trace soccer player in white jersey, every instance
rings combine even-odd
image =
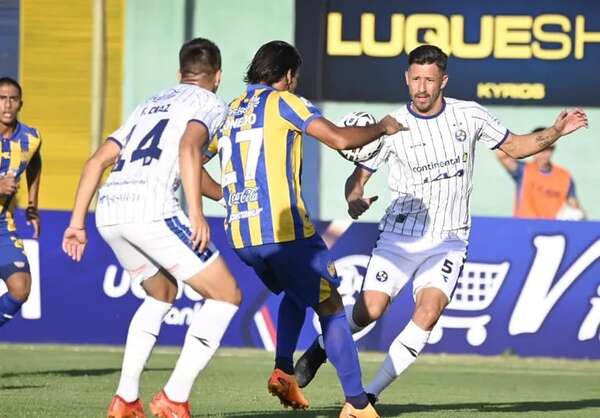
[[[436,46],[423,45],[410,52],[405,76],[411,102],[391,115],[410,130],[387,137],[380,153],[371,160],[358,165],[347,180],[345,193],[350,216],[355,220],[369,208],[376,197],[364,197],[364,187],[373,173],[385,163],[389,165],[389,185],[393,197],[379,225],[380,235],[370,259],[360,295],[348,319],[354,334],[380,318],[404,285],[412,279],[415,307],[411,320],[391,344],[385,361],[372,381],[365,389],[373,403],[381,392],[414,361],[427,342],[431,331],[451,299],[466,256],[470,225],[470,204],[475,146],[478,141],[490,149],[499,149],[514,158],[524,158],[550,146],[559,138],[587,125],[587,115],[580,109],[561,112],[552,126],[536,134],[514,135],[483,107],[476,103],[443,97],[443,90],[449,80],[446,72],[447,56]],[[295,372],[300,386],[307,385],[326,358],[318,338],[296,364]]]
[[[241,300],[239,288],[219,253],[210,241],[210,231],[202,210],[201,196],[202,168],[202,151],[223,120],[226,110],[226,104],[215,95],[221,77],[221,58],[219,48],[209,40],[198,38],[185,43],[180,50],[180,84],[159,92],[138,106],[123,126],[110,136],[86,163],[80,180],[70,224],[64,233],[63,248],[74,260],[80,261],[86,244],[85,215],[105,169],[114,164],[111,174],[99,191],[96,218],[98,230],[134,281],[141,280],[147,295],[130,322],[119,385],[108,411],[108,418],[146,417],[139,397],[139,379],[158,337],[162,321],[170,309],[177,293],[177,281],[182,281],[206,298],[202,308],[193,315],[179,359],[167,384],[152,400],[149,408],[160,418],[190,417],[188,399],[195,379],[214,354],[230,321],[237,310]],[[182,183],[189,215],[183,213],[174,193]]]

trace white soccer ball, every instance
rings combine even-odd
[[[368,160],[374,157],[381,150],[383,143],[383,137],[382,137],[361,147],[347,150],[339,150],[340,155],[351,162],[360,162]],[[346,115],[338,122],[338,126],[368,126],[377,123],[377,119],[372,114],[364,112],[353,112]]]

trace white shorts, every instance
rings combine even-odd
[[[208,265],[219,256],[219,252],[211,242],[203,253],[192,251],[190,244],[190,224],[188,219],[182,211],[175,216],[164,220],[142,223],[131,223],[97,227],[100,234],[112,249],[123,268],[127,270],[133,280],[144,280],[156,274],[159,268],[162,268],[171,274],[176,280],[186,281],[203,270]]]
[[[427,237],[410,237],[391,232],[382,232],[372,252],[363,284],[362,290],[374,290],[386,293],[393,300],[408,281],[412,279],[413,291],[413,299],[420,290],[427,287],[434,287],[440,289],[447,297],[450,302],[466,257],[467,249],[467,242],[459,239],[433,240]]]

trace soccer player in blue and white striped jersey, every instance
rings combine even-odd
[[[221,58],[219,48],[209,40],[198,38],[185,43],[180,51],[180,83],[155,94],[138,106],[122,127],[112,134],[86,164],[80,181],[70,224],[64,233],[63,248],[75,261],[80,259],[86,244],[85,215],[104,170],[114,164],[111,174],[99,191],[96,219],[97,229],[134,280],[141,280],[147,296],[130,323],[120,382],[108,412],[108,417],[144,416],[143,407],[139,399],[139,379],[156,341],[164,318],[170,310],[177,293],[177,281],[182,281],[206,298],[203,307],[193,315],[178,362],[167,384],[153,399],[149,407],[158,416],[190,418],[188,399],[195,379],[214,354],[229,323],[239,306],[241,295],[236,283],[219,252],[210,241],[210,231],[202,210],[202,152],[224,119],[226,104],[215,95],[221,76]],[[175,194],[181,184],[188,206],[188,215],[184,213]]]
[[[561,137],[587,125],[587,115],[579,109],[561,113],[553,125],[537,134],[515,135],[478,103],[443,97],[443,89],[448,81],[446,54],[434,45],[423,45],[410,52],[405,76],[411,101],[391,115],[410,129],[385,138],[381,152],[370,160],[358,165],[346,182],[346,197],[350,216],[356,220],[376,199],[364,196],[364,187],[372,174],[385,164],[390,168],[388,184],[393,198],[379,224],[381,234],[372,253],[361,291],[352,313],[348,317],[352,331],[358,332],[380,317],[403,287],[411,280],[415,307],[411,320],[392,343],[384,363],[366,390],[372,401],[401,373],[412,364],[427,342],[431,331],[451,299],[466,257],[471,218],[470,204],[476,143],[480,143],[490,149],[499,149],[515,158],[524,158],[549,146]],[[295,366],[302,386],[308,384],[326,357],[317,340]]]

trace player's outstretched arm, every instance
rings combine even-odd
[[[586,113],[581,109],[577,108],[569,111],[562,111],[557,118],[553,126],[538,132],[524,135],[518,135],[510,134],[506,140],[499,148],[511,157],[518,159],[527,157],[536,153],[548,147],[553,144],[561,137],[569,134],[583,127],[588,127],[588,119]]]
[[[27,221],[28,224],[32,225],[34,231],[33,236],[34,239],[38,239],[41,231],[40,226],[40,219],[38,209],[38,199],[40,183],[42,164],[40,150],[39,148],[32,157],[26,169],[26,176],[28,187],[28,204],[25,212]]]
[[[204,124],[194,121],[190,121],[187,126],[181,139],[179,146],[179,161],[182,184],[186,200],[188,204],[188,211],[191,227],[191,240],[193,249],[199,248],[202,253],[205,250],[210,240],[210,230],[207,222],[204,217],[202,205],[202,190],[203,178],[205,171],[203,165],[203,157],[201,151],[204,144],[208,138],[208,130]]]
[[[364,198],[364,187],[373,173],[358,166],[357,166],[351,175],[347,179],[345,185],[345,194],[348,205],[348,214],[354,219],[358,219],[366,210],[370,208],[371,204],[377,200],[379,196],[375,196]]]
[[[106,168],[114,164],[120,153],[120,148],[118,144],[113,141],[105,141],[88,160],[85,164],[80,179],[76,194],[71,220],[63,235],[63,251],[69,255],[74,261],[80,261],[84,251],[87,241],[87,237],[85,229],[85,217],[90,204],[100,182],[102,175]]]
[[[381,120],[376,124],[363,127],[339,127],[323,117],[317,118],[310,123],[307,128],[307,133],[325,144],[331,148],[338,150],[351,149],[362,146],[377,139],[383,135],[392,135],[402,130],[409,130],[394,118],[388,115]]]

